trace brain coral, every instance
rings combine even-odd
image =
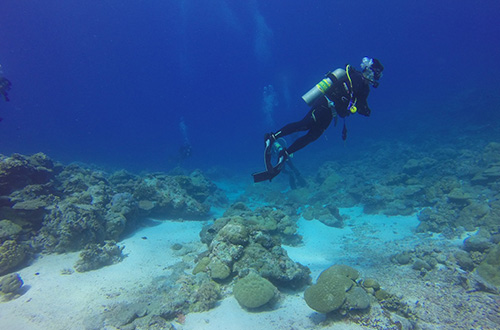
[[[249,275],[237,281],[233,288],[233,292],[235,297],[241,306],[248,308],[256,308],[266,304],[273,299],[277,291],[276,287],[271,282],[254,273],[250,273]]]
[[[351,267],[344,265],[334,265],[322,272],[318,278],[317,283],[305,290],[304,298],[309,307],[321,313],[328,313],[338,309],[343,305],[346,300],[346,292],[352,288],[354,284],[354,280],[358,278],[359,274],[358,271]]]
[[[342,306],[346,298],[344,287],[342,286],[333,285],[329,286],[324,284],[315,284],[306,289],[304,294],[304,298],[308,306],[313,309],[321,313],[328,313],[332,311],[336,310]]]

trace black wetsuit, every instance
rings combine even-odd
[[[339,80],[333,77],[334,81],[331,88],[327,91],[326,95],[336,106],[331,108],[327,99],[322,95],[313,105],[311,109],[303,119],[297,122],[290,123],[274,134],[276,139],[296,132],[310,130],[305,135],[297,139],[286,151],[291,154],[303,148],[310,143],[318,139],[329,126],[335,115],[345,118],[352,113],[348,109],[350,102],[356,102],[357,112],[365,116],[369,116],[371,111],[367,103],[367,98],[370,90],[369,85],[361,73],[349,66],[349,73],[352,83],[352,98],[351,95],[351,85],[347,75]]]

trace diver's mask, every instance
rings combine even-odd
[[[382,72],[384,69],[383,65],[381,64],[379,60],[370,58],[365,56],[362,60],[361,67],[363,71],[362,70],[363,77],[367,80],[372,84],[374,88],[378,87],[379,83],[378,81],[382,76]]]

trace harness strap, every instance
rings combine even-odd
[[[331,109],[333,117],[334,117],[336,121],[336,119],[338,115],[337,111],[336,110],[334,102],[329,99],[326,95],[323,96],[326,98],[328,105],[329,108]]]

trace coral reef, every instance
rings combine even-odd
[[[92,243],[87,245],[84,250],[80,252],[80,258],[76,263],[74,267],[79,272],[84,272],[97,269],[120,262],[125,257],[122,252],[125,247],[120,247],[113,241],[105,241],[104,244],[98,244]]]
[[[218,205],[225,202],[225,198],[219,189],[198,170],[188,175],[168,175],[159,173],[137,176],[122,170],[111,174],[74,164],[65,166],[54,162],[42,152],[31,156],[15,154],[9,157],[0,155],[0,243],[7,240],[18,240],[37,251],[62,252],[79,250],[90,243],[101,243],[105,240],[118,240],[127,232],[135,229],[144,217],[196,219],[207,217],[210,210],[210,204]]]
[[[420,221],[418,231],[443,233],[447,237],[457,237],[465,231],[473,231],[480,227],[498,231],[498,219],[500,215],[500,161],[498,156],[500,143],[494,142],[486,144],[481,140],[481,144],[470,144],[458,149],[455,145],[448,146],[442,145],[430,147],[424,144],[420,147],[388,142],[374,143],[368,148],[364,150],[360,158],[341,162],[325,161],[308,180],[309,185],[305,188],[282,192],[271,191],[269,187],[261,188],[258,192],[250,187],[242,198],[247,204],[256,199],[262,199],[273,205],[280,205],[290,217],[297,213],[308,219],[317,219],[330,226],[341,227],[346,220],[336,212],[336,208],[344,208],[360,205],[366,214],[407,215],[417,214]]]
[[[213,279],[218,280],[228,279],[232,275],[236,274],[240,277],[244,277],[253,271],[278,286],[299,288],[310,281],[308,268],[291,260],[281,245],[281,241],[296,236],[296,224],[280,210],[263,207],[252,211],[242,203],[238,203],[229,208],[221,218],[216,219],[212,225],[203,228],[200,234],[202,242],[208,245],[208,255],[199,260],[192,273],[207,271]]]

